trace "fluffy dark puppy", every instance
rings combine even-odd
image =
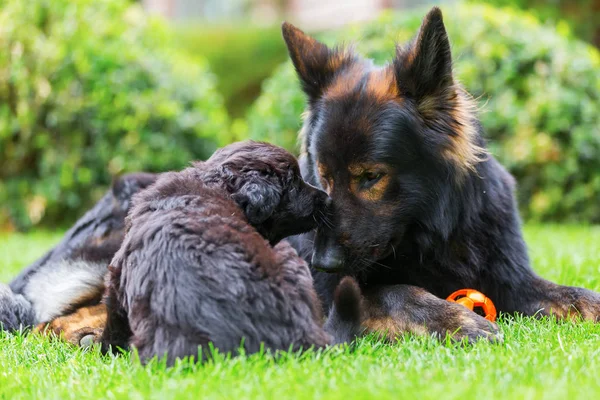
[[[450,46],[440,10],[434,7],[424,19],[416,38],[406,46],[399,47],[392,62],[380,67],[344,48],[331,49],[289,24],[283,24],[283,35],[308,101],[306,116],[301,134],[304,179],[329,193],[334,203],[327,224],[315,234],[293,240],[297,250],[312,261],[316,289],[327,308],[331,305],[336,285],[344,275],[354,275],[362,287],[396,284],[413,285],[427,289],[419,292],[411,286],[396,286],[396,292],[403,291],[407,309],[402,319],[417,321],[421,315],[423,331],[430,331],[434,325],[452,332],[472,325],[478,321],[474,313],[463,314],[461,309],[445,304],[443,313],[430,301],[427,291],[443,299],[459,288],[475,288],[488,295],[502,312],[530,315],[554,315],[560,318],[579,316],[597,322],[600,317],[600,295],[586,289],[556,285],[536,275],[530,266],[514,195],[515,182],[509,173],[488,153],[472,100],[453,76]],[[493,335],[496,327],[491,325],[483,336]]]
[[[307,265],[287,242],[277,243],[284,237],[314,229],[317,224],[314,215],[324,208],[328,199],[327,194],[303,182],[296,159],[283,149],[263,143],[241,142],[220,149],[209,159],[183,171],[163,174],[154,185],[134,197],[134,205],[127,219],[127,234],[121,247],[111,263],[107,293],[108,321],[102,338],[103,348],[135,346],[143,363],[155,356],[167,358],[169,365],[177,358],[198,355],[200,345],[205,357],[211,343],[222,352],[236,352],[241,344],[247,353],[258,352],[262,346],[273,351],[325,346],[333,340],[322,328],[321,310]]]
[[[24,270],[10,283],[10,287],[0,287],[0,324],[4,329],[11,330],[46,322],[70,313],[79,308],[99,304],[104,288],[104,276],[110,261],[120,246],[124,236],[124,219],[129,208],[132,195],[156,180],[156,175],[145,173],[135,173],[126,175],[115,180],[111,188],[96,205],[81,218],[74,225],[65,235],[62,241],[47,253]],[[81,325],[90,324],[89,320]]]

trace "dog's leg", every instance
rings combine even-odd
[[[502,341],[502,336],[496,324],[489,321],[465,307],[457,303],[450,302],[435,296],[423,289],[408,285],[394,285],[370,288],[364,292],[364,317],[363,326],[367,333],[374,332],[383,335],[386,339],[391,341],[405,333],[434,336],[440,338],[450,336],[453,340],[473,342],[482,339],[493,341]]]
[[[110,266],[107,278],[107,288],[103,302],[106,306],[107,310],[107,320],[100,340],[102,345],[102,352],[106,353],[110,351],[117,353],[119,349],[127,349],[132,335],[126,310],[121,305],[119,293],[120,289],[121,269]]]
[[[536,276],[532,276],[528,282],[500,293],[499,297],[503,299],[498,308],[504,310],[529,316],[551,316],[558,319],[582,319],[596,322],[600,322],[600,293],[582,288],[559,285]]]
[[[524,243],[520,235],[508,237],[513,241],[497,241],[493,250],[501,254],[493,261],[487,264],[479,282],[474,288],[480,290],[492,299],[498,311],[509,314],[521,314],[527,316],[553,316],[558,319],[571,319],[580,317],[586,320],[600,322],[600,294],[590,290],[578,287],[562,286],[539,277],[531,268]]]

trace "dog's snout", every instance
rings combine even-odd
[[[312,257],[312,266],[316,269],[325,272],[333,273],[339,271],[343,269],[344,262],[343,257],[343,253],[342,249],[338,245],[333,247],[326,247],[320,251],[314,250]]]
[[[330,226],[324,225],[319,228],[316,235],[311,263],[315,269],[326,272],[336,272],[341,270],[344,268],[345,260],[345,254],[344,249],[337,241]]]

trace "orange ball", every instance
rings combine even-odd
[[[479,291],[472,289],[461,289],[456,291],[447,297],[447,301],[455,302],[473,310],[478,307],[482,309],[485,318],[490,321],[495,322],[497,313],[495,306],[491,300]]]

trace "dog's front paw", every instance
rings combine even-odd
[[[538,312],[542,315],[547,315],[552,316],[558,319],[567,319],[576,320],[581,318],[589,321],[600,322],[600,294],[584,288],[561,286],[557,285],[549,291],[548,296],[550,298],[541,301],[538,307]]]
[[[37,325],[34,331],[41,334],[46,335],[52,334],[57,337],[61,338],[67,342],[79,346],[86,347],[94,343],[98,343],[102,335],[106,322],[106,307],[103,305],[95,305],[97,306],[86,307],[79,309],[74,313],[61,317],[55,319],[48,323],[44,323]]]
[[[383,333],[387,339],[392,339],[404,333],[432,336],[442,339],[449,337],[455,341],[466,341],[471,343],[481,339],[496,342],[501,342],[503,338],[498,326],[462,305],[439,298],[423,289],[408,285],[395,285],[372,288],[366,293],[364,298],[366,319],[363,323],[366,332],[374,332]]]
[[[442,300],[446,303],[443,307],[445,318],[441,315],[438,321],[432,321],[432,333],[442,338],[448,336],[457,341],[465,341],[472,343],[482,339],[494,342],[503,342],[503,336],[499,329],[497,324],[488,320],[467,308],[457,303],[449,302]]]

